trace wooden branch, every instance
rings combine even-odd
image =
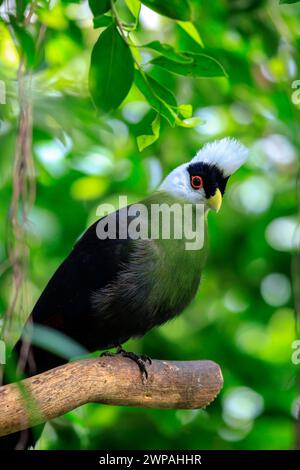
[[[102,357],[100,358],[83,360],[64,365],[16,383],[0,387],[0,436],[8,434],[50,420],[86,403],[93,402],[112,405],[139,406],[151,408],[195,409],[209,405],[216,397],[223,385],[223,379],[219,366],[211,361],[200,361],[182,362],[153,360],[152,365],[146,366],[149,374],[148,379],[143,381],[137,365],[131,359],[120,357]]]

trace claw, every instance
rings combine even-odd
[[[138,366],[140,370],[142,377],[143,380],[144,376],[147,381],[148,377],[148,373],[145,362],[148,362],[150,366],[152,363],[152,361],[150,357],[146,355],[142,355],[140,356],[132,352],[125,351],[121,346],[117,346],[117,350],[115,353],[108,351],[103,352],[100,357],[107,356],[111,357],[119,355],[126,357],[134,361]]]
[[[112,357],[116,355],[117,354],[109,351],[104,351],[106,352],[102,352],[100,355],[100,357]]]
[[[148,362],[151,366],[152,362],[152,361],[150,357],[146,355],[141,355],[140,358],[141,358],[143,362]]]

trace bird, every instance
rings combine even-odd
[[[106,354],[119,354],[134,360],[143,375],[147,377],[147,364],[152,359],[125,350],[122,345],[131,337],[142,337],[151,329],[165,323],[178,315],[190,304],[198,289],[207,255],[207,215],[210,210],[219,211],[228,180],[244,163],[248,156],[248,148],[231,136],[205,144],[190,161],[182,164],[169,173],[155,192],[136,205],[131,205],[107,215],[89,227],[77,242],[67,257],[58,268],[46,286],[34,307],[24,328],[33,331],[39,327],[45,327],[63,334],[77,342],[89,351],[117,348],[116,353]],[[164,203],[168,205],[176,204],[180,207],[187,205],[203,207],[202,216],[204,234],[201,246],[196,249],[186,249],[186,237],[176,238],[172,232],[169,239],[163,239],[160,231],[158,238],[151,237],[148,229],[145,237],[130,236],[129,225],[134,225],[140,215],[136,209],[147,208]],[[24,360],[24,334],[14,348],[12,357],[23,360],[22,370],[28,377],[63,364],[67,359],[31,343]],[[35,443],[40,432],[30,429],[25,432],[19,432],[0,438],[0,449],[25,448]],[[109,226],[113,221],[117,228],[113,237],[99,237],[99,227]],[[151,215],[145,218],[151,223]],[[128,218],[123,217],[125,210]]]

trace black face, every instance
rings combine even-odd
[[[217,166],[208,164],[206,163],[200,162],[198,163],[191,163],[188,167],[188,171],[190,175],[190,181],[192,189],[198,190],[203,187],[205,193],[206,199],[214,195],[218,187],[222,195],[224,194],[227,182],[229,177],[224,177],[223,173]]]

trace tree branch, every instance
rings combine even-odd
[[[218,365],[211,361],[198,361],[182,362],[155,360],[147,368],[149,375],[148,380],[142,381],[140,372],[136,364],[128,358],[116,357],[102,357],[94,359],[87,359],[67,364],[16,383],[0,387],[0,436],[8,434],[50,420],[86,403],[93,402],[112,405],[139,406],[154,408],[196,409],[209,405],[216,397],[223,385],[222,373]]]

